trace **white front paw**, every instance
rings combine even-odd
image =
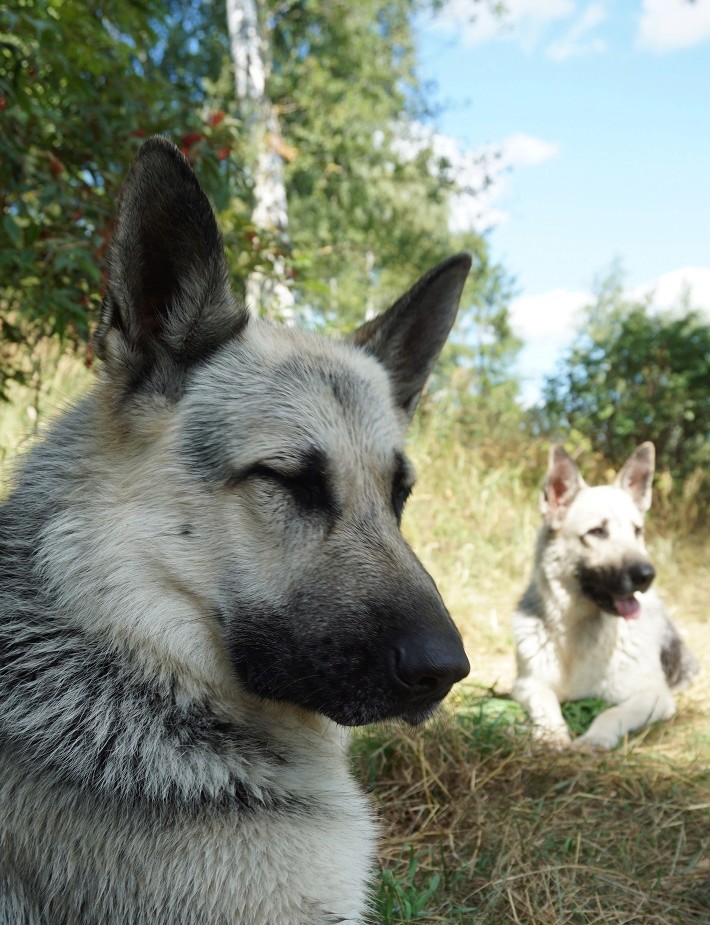
[[[540,743],[552,748],[565,748],[569,747],[572,741],[567,727],[556,727],[552,728],[539,725],[534,727],[534,738]]]
[[[588,730],[586,733],[578,737],[571,743],[572,747],[582,751],[595,752],[612,750],[618,744],[619,738],[614,732],[601,730]]]

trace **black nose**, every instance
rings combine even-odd
[[[401,697],[411,702],[439,700],[445,696],[453,685],[467,676],[471,668],[460,638],[421,634],[398,642],[394,645],[391,669],[393,682]]]
[[[635,590],[642,591],[646,591],[650,586],[655,577],[655,571],[653,567],[649,562],[640,561],[632,564],[628,569],[628,574]]]

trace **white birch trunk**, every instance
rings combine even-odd
[[[226,0],[227,18],[237,98],[241,101],[257,154],[254,175],[254,205],[252,220],[257,232],[262,231],[265,237],[285,249],[288,244],[288,218],[283,162],[278,150],[280,131],[276,112],[265,91],[271,65],[271,55],[268,41],[263,32],[259,11],[260,0]],[[286,280],[286,264],[283,258],[277,255],[272,258],[272,268],[268,274],[256,270],[249,276],[246,286],[247,307],[256,312],[262,310],[269,316],[277,316],[292,322],[294,298]]]

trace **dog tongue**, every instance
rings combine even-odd
[[[638,617],[640,609],[640,603],[633,595],[632,597],[622,598],[614,598],[614,604],[618,614],[626,619],[635,619]]]

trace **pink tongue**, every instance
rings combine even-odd
[[[638,617],[640,610],[640,602],[634,597],[627,598],[614,598],[614,604],[618,614],[626,619],[635,619]]]

